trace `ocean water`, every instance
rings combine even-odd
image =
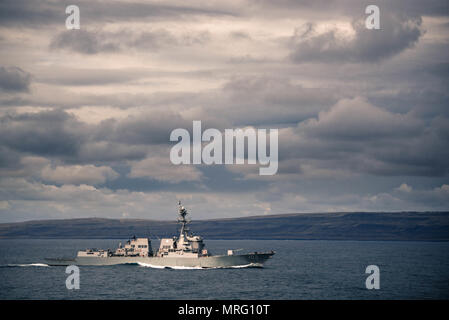
[[[449,242],[343,241],[260,240],[207,240],[206,245],[215,254],[224,254],[226,250],[242,248],[246,251],[261,251],[276,250],[275,256],[267,262],[264,268],[217,269],[187,270],[159,269],[136,265],[105,266],[99,267],[80,267],[80,290],[68,290],[65,284],[66,278],[65,267],[49,267],[44,264],[43,257],[73,257],[77,250],[89,247],[106,248],[115,248],[120,240],[5,240],[0,240],[0,299],[449,299]],[[365,286],[367,265],[377,265],[380,269],[380,290],[368,290]],[[153,249],[158,245],[158,241],[153,241]]]

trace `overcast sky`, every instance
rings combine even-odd
[[[422,211],[449,210],[449,1],[442,0],[335,1],[331,0],[123,1],[101,1],[1,0],[0,5],[0,222],[42,219],[86,217],[172,219],[176,217],[176,200],[181,199],[196,219],[303,212],[369,211]],[[176,128],[191,129],[193,120],[201,120],[204,128],[279,128],[279,170],[275,176],[259,176],[257,165],[173,165],[170,161],[170,132]],[[67,30],[65,7],[71,4],[79,5],[81,13],[81,30]],[[380,7],[380,30],[365,29],[365,9],[370,3]]]

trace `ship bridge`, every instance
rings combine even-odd
[[[157,254],[159,256],[172,256],[195,257],[208,256],[209,254],[208,250],[205,247],[202,237],[195,235],[191,234],[189,229],[187,225],[190,221],[186,219],[188,213],[186,209],[182,205],[180,201],[178,203],[178,211],[179,216],[177,220],[181,225],[180,233],[179,238],[175,237],[171,238],[165,238],[161,239],[160,247]]]

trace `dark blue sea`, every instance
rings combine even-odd
[[[44,257],[74,256],[77,250],[89,247],[104,248],[115,248],[120,240],[9,240],[0,240],[0,299],[449,299],[449,243],[443,242],[343,241],[259,240],[208,240],[205,245],[215,254],[225,254],[226,250],[243,248],[247,251],[261,251],[276,250],[276,255],[261,268],[182,270],[158,269],[134,265],[91,267],[80,267],[80,290],[68,290],[65,284],[66,278],[65,267],[52,267],[41,265]],[[367,265],[377,265],[380,270],[380,290],[368,290],[365,286]],[[153,249],[159,244],[153,241]]]

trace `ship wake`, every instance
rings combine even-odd
[[[216,267],[197,267],[175,266],[163,266],[148,264],[150,263],[137,262],[138,266],[159,269],[164,269],[185,270],[199,270],[220,269],[230,269],[251,268],[262,268],[263,266],[262,264],[252,263],[245,265],[230,266]]]
[[[0,265],[0,267],[49,267],[49,265],[42,263],[32,263],[30,264],[12,264]]]

